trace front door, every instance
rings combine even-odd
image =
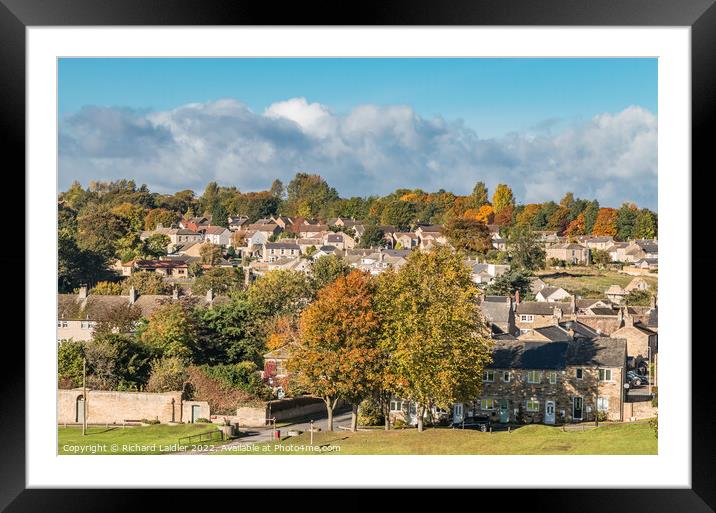
[[[76,401],[76,422],[79,423],[84,423],[84,413],[85,415],[84,398],[81,396],[79,396]]]
[[[463,421],[463,404],[461,403],[457,403],[454,405],[453,414],[453,423],[459,423]]]
[[[508,423],[510,419],[509,401],[505,399],[501,399],[499,405],[499,415],[501,423]]]
[[[573,399],[573,420],[582,420],[583,416],[583,401],[582,397],[575,396]]]
[[[198,405],[192,405],[192,418],[190,422],[195,423],[198,418],[200,418],[200,406]]]
[[[546,401],[545,408],[545,416],[544,420],[545,424],[555,424],[555,401]]]

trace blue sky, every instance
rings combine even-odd
[[[574,193],[602,195],[607,202],[634,201],[656,205],[655,145],[652,170],[641,168],[631,175],[642,182],[648,176],[653,183],[647,191],[621,192],[631,166],[646,154],[644,135],[656,130],[657,98],[657,59],[61,59],[59,63],[60,187],[74,180],[109,179],[117,173],[127,173],[144,164],[147,184],[168,191],[184,183],[193,188],[211,178],[247,190],[264,186],[256,172],[289,178],[297,169],[288,168],[308,166],[321,175],[352,175],[336,184],[343,195],[384,193],[404,176],[406,187],[469,189],[476,178],[496,185],[501,176],[525,182],[515,187],[520,201],[538,201],[563,174],[576,178],[565,182],[579,186],[579,168],[585,168],[585,178],[601,166],[620,167],[612,170],[615,185],[590,183]],[[227,162],[209,154],[192,162],[193,170],[184,169],[179,177],[162,175],[160,167],[179,143],[184,150],[193,144],[233,153]],[[221,142],[189,131],[175,117],[200,115],[210,133],[220,134],[222,121],[235,138]],[[348,138],[349,127],[365,134],[381,134],[381,141]],[[258,136],[241,124],[250,123],[254,126],[270,123]],[[362,155],[344,148],[357,143],[368,145]],[[381,162],[371,162],[370,146],[377,144]],[[598,150],[582,135],[609,145]],[[624,142],[624,123],[629,127],[632,146]],[[565,137],[573,145],[584,145],[576,150],[563,146]],[[253,173],[239,164],[246,160],[253,162]],[[422,156],[408,150],[429,147]],[[585,163],[584,153],[594,153],[595,159]],[[548,180],[535,179],[536,173],[546,173]],[[455,146],[457,140],[463,147],[462,159]],[[601,152],[614,153],[613,159],[605,159]],[[538,159],[537,168],[524,159]],[[365,187],[356,187],[356,180],[366,181]]]

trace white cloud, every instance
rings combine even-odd
[[[126,109],[88,107],[62,121],[60,152],[60,184],[63,188],[76,179],[81,181],[132,178],[159,191],[170,192],[188,187],[200,192],[210,179],[248,191],[266,188],[276,176],[286,182],[299,170],[322,174],[343,196],[385,194],[400,187],[468,193],[479,179],[493,189],[498,182],[511,184],[520,202],[558,200],[567,190],[587,199],[595,197],[604,205],[618,206],[622,201],[635,201],[641,206],[656,207],[657,175],[657,119],[650,111],[634,106],[617,113],[602,113],[588,121],[567,126],[554,134],[551,130],[509,134],[501,138],[481,139],[461,121],[422,117],[407,105],[359,105],[343,116],[335,113],[325,105],[309,102],[304,98],[294,98],[270,105],[263,113],[255,113],[238,101],[232,99],[184,105],[172,110],[147,114]]]

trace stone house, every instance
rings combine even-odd
[[[553,258],[574,265],[588,265],[590,262],[590,250],[588,247],[574,243],[559,243],[551,245],[546,248],[546,258],[548,261]]]
[[[493,352],[493,362],[483,371],[483,390],[474,401],[453,405],[453,415],[455,420],[474,414],[488,414],[496,422],[540,423],[554,424],[595,420],[597,410],[605,413],[607,420],[623,420],[623,389],[626,360],[626,343],[623,339],[603,338],[590,339],[578,337],[563,341],[496,340]]]
[[[414,232],[394,232],[393,235],[394,243],[394,247],[400,245],[401,249],[411,249],[415,247],[419,244],[419,239]]]
[[[614,243],[613,237],[609,236],[577,236],[577,241],[581,244],[589,248],[589,249],[608,250]]]
[[[617,284],[613,284],[605,291],[605,295],[608,300],[615,304],[619,305],[623,303],[629,291],[627,291]]]
[[[566,291],[562,288],[558,287],[553,287],[545,286],[540,289],[535,296],[537,301],[542,302],[559,302],[572,296]]]
[[[219,226],[208,226],[204,231],[204,240],[220,246],[227,247],[231,245],[232,233],[229,229]]]
[[[612,332],[611,336],[613,337],[625,339],[627,344],[627,355],[629,359],[629,368],[638,368],[651,362],[658,349],[658,334],[640,322],[635,323],[634,318],[629,314],[624,317],[624,325],[620,328]]]
[[[630,242],[624,252],[626,262],[636,262],[643,259],[658,259],[658,245],[656,241],[650,240],[635,240]]]
[[[486,263],[482,263],[468,259],[465,261],[466,265],[470,268],[471,278],[473,282],[479,285],[484,284],[486,285],[492,282],[497,277],[509,271],[510,267],[509,265]]]
[[[238,216],[229,216],[227,220],[228,222],[228,228],[232,231],[236,231],[240,230],[249,223],[249,217],[244,215]]]
[[[548,326],[556,324],[565,319],[574,315],[575,309],[574,301],[568,302],[548,302],[526,301],[517,303],[515,307],[515,319],[516,327],[521,331]]]
[[[188,278],[188,265],[186,261],[182,260],[171,260],[135,260],[132,267],[134,271],[146,271],[155,272],[169,278]]]
[[[514,335],[518,333],[515,322],[515,312],[512,298],[509,296],[485,296],[480,303],[480,309],[485,318],[490,324],[491,330],[493,334],[507,334]]]
[[[251,224],[246,227],[246,231],[259,232],[263,235],[266,240],[269,238],[282,232],[282,228],[274,222],[269,221],[265,222],[259,222]]]
[[[640,277],[634,277],[630,282],[624,289],[627,293],[633,290],[648,291],[650,287],[649,283],[644,279]]]
[[[263,244],[263,261],[268,262],[272,262],[284,257],[295,258],[299,257],[301,254],[301,250],[298,244],[292,241],[281,241],[272,243],[270,242]]]

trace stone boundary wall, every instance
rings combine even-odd
[[[191,405],[199,405],[201,409],[201,416],[208,419],[210,415],[208,402],[202,401],[182,401],[180,392],[153,393],[145,392],[130,392],[87,390],[87,422],[91,424],[121,424],[127,421],[135,421],[144,419],[153,420],[158,420],[162,423],[175,422],[191,422]],[[81,415],[77,416],[78,398],[82,397],[83,390],[81,389],[58,390],[58,424],[66,424],[81,422]]]
[[[624,403],[624,421],[627,422],[656,417],[659,408],[652,406],[651,401],[644,401],[640,402],[636,402]]]
[[[284,399],[267,402],[260,406],[252,406],[238,407],[235,416],[226,416],[217,415],[212,418],[212,422],[223,423],[223,419],[226,417],[233,423],[238,422],[240,426],[258,427],[266,425],[266,419],[271,418],[275,418],[277,422],[305,416],[317,413],[321,413],[325,411],[325,404],[322,399],[311,397],[299,397],[290,399]],[[344,403],[339,401],[337,407],[341,407]]]

